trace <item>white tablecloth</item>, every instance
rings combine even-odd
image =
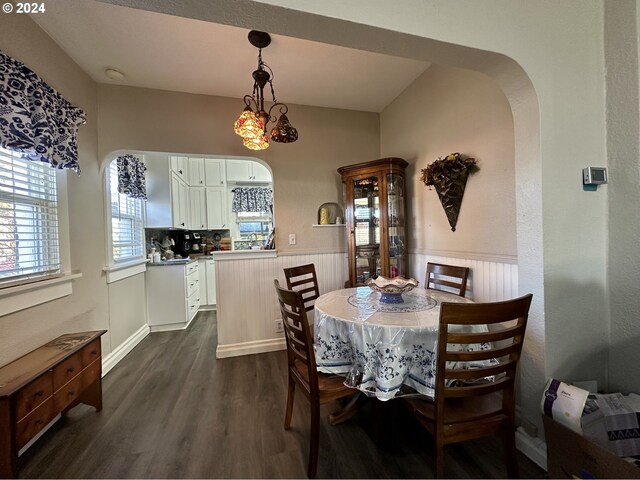
[[[316,300],[314,314],[315,332],[314,345],[317,367],[320,372],[346,375],[345,384],[358,389],[381,400],[386,400],[408,393],[418,392],[433,398],[434,394],[439,315],[441,302],[467,303],[471,300],[434,290],[416,289],[404,295],[405,304],[385,305],[378,302],[380,295],[367,287],[360,287],[334,291],[321,296]]]

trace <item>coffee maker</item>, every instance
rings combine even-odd
[[[181,245],[183,252],[184,255],[188,255],[191,249],[191,235],[189,232],[185,232],[183,236],[183,240]]]
[[[191,246],[191,251],[199,253],[200,251],[200,235],[201,234],[193,232],[195,233],[192,233],[193,242]]]

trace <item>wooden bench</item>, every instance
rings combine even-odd
[[[100,338],[107,330],[65,334],[16,360],[0,368],[0,478],[17,478],[18,470],[18,452],[59,414],[63,414],[78,404],[83,403],[94,406],[98,412],[102,407],[102,391],[101,380],[102,366]]]

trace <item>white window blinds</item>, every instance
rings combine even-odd
[[[18,153],[0,148],[0,283],[47,274],[58,273],[60,269],[60,256],[58,222],[56,179],[56,170],[47,163],[22,159]]]
[[[144,231],[143,200],[139,198],[133,198],[118,192],[118,180],[117,161],[113,160],[109,166],[108,185],[110,194],[111,212],[112,254],[114,263],[133,260],[144,257]]]

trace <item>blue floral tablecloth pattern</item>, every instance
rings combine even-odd
[[[318,371],[345,375],[345,384],[381,400],[386,400],[409,393],[418,393],[434,398],[439,306],[442,301],[453,302],[470,302],[466,299],[430,290],[416,289],[408,294],[417,297],[408,302],[410,307],[403,310],[401,304],[396,311],[375,308],[377,294],[366,287],[331,292],[320,297],[315,303],[315,352]],[[420,304],[426,307],[421,310],[414,306]]]

